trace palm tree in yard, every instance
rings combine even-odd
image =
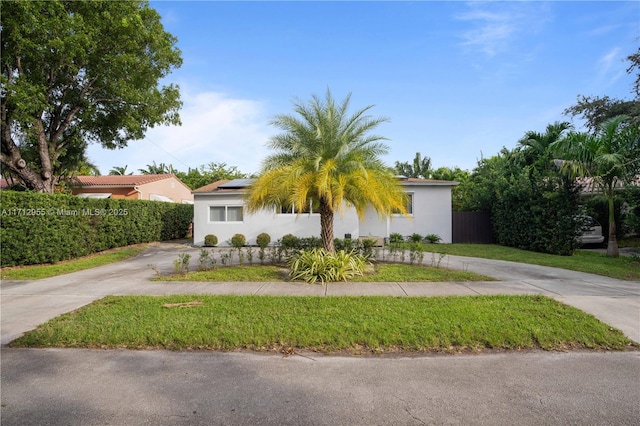
[[[628,184],[640,170],[640,131],[637,125],[628,125],[625,120],[629,117],[622,115],[607,120],[600,125],[598,131],[595,135],[584,133],[571,133],[565,138],[557,143],[557,151],[563,160],[563,168],[570,171],[572,175],[591,178],[593,187],[600,189],[607,200],[609,211],[609,237],[607,251],[607,255],[611,257],[618,257],[619,253],[616,235],[616,225],[614,215],[614,203],[615,191],[621,185]]]
[[[326,98],[322,100],[314,95],[308,103],[294,102],[295,115],[279,115],[271,122],[283,132],[271,138],[269,145],[275,152],[264,161],[262,171],[251,187],[247,197],[247,208],[251,213],[264,208],[279,208],[284,205],[305,206],[312,202],[319,207],[322,243],[325,250],[334,253],[334,213],[342,213],[345,203],[355,208],[361,217],[368,206],[372,206],[383,217],[394,211],[406,212],[406,196],[392,170],[381,161],[380,156],[387,154],[388,147],[380,141],[387,139],[369,132],[388,119],[382,118],[373,118],[365,114],[374,106],[367,106],[352,114],[348,113],[350,94],[338,105],[327,89]]]

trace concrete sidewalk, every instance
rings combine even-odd
[[[180,253],[190,253],[195,260],[200,249],[180,244],[162,243],[153,246],[138,257],[126,261],[65,275],[31,282],[19,281],[5,281],[0,284],[1,303],[0,326],[3,345],[52,318],[75,309],[107,295],[220,294],[313,295],[318,296],[356,295],[423,296],[517,294],[542,294],[576,307],[621,330],[634,341],[640,342],[640,282],[619,280],[595,275],[542,266],[476,258],[448,256],[438,260],[440,267],[469,271],[493,277],[501,281],[428,283],[330,283],[326,285],[282,282],[274,283],[252,283],[150,282],[157,272],[166,273],[173,271],[173,262]],[[434,260],[425,259],[426,265]]]

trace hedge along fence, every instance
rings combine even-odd
[[[0,218],[1,266],[7,266],[49,263],[74,258],[109,249],[133,244],[186,237],[193,216],[193,205],[138,200],[116,199],[89,199],[63,194],[44,194],[29,192],[4,191],[0,191]]]

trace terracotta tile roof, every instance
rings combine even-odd
[[[136,186],[171,178],[176,176],[172,174],[150,174],[148,175],[117,175],[95,176],[77,176],[75,179],[83,186]]]

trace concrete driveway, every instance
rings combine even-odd
[[[240,353],[49,349],[1,349],[2,425],[80,424],[267,424],[368,424],[640,424],[640,352],[596,353],[547,353],[538,351],[523,353],[487,353],[481,355],[361,358],[302,354],[292,356]],[[34,282],[2,282],[0,287],[2,344],[49,319],[109,294],[298,294],[322,296],[344,294],[385,294],[403,296],[458,294],[545,294],[582,309],[620,330],[635,341],[640,341],[640,284],[558,269],[474,258],[446,257],[440,266],[474,271],[503,280],[496,282],[458,283],[415,283],[331,284],[326,286],[283,283],[168,283],[150,282],[156,271],[171,271],[178,253],[189,252],[197,259],[198,250],[183,245],[159,244],[133,260]]]

